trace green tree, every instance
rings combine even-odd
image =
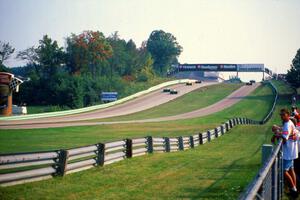
[[[13,54],[15,50],[9,43],[7,43],[0,41],[0,70],[3,71],[7,71],[7,69],[4,65],[3,62],[10,58],[11,54]]]
[[[154,69],[158,72],[162,74],[166,72],[168,67],[172,64],[177,61],[177,57],[179,56],[182,51],[182,48],[178,43],[175,37],[170,33],[165,32],[162,30],[156,30],[151,33],[147,42],[147,49],[151,54],[154,60]]]
[[[293,86],[297,88],[300,87],[300,49],[298,49],[298,50],[295,57],[292,61],[291,69],[288,71],[287,76],[287,81]]]
[[[39,44],[37,48],[33,47],[28,48],[22,51],[18,52],[17,57],[18,58],[23,60],[27,60],[29,65],[35,66],[35,70],[38,76],[43,77],[48,79],[56,74],[58,70],[65,62],[65,54],[62,47],[59,47],[57,41],[53,41],[49,36],[45,35],[39,42]]]

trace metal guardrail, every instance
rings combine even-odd
[[[280,140],[278,144],[273,151],[272,145],[271,148],[271,153],[266,159],[263,159],[263,167],[259,171],[253,181],[249,184],[244,193],[240,196],[239,200],[251,200],[255,199],[274,200],[278,200],[282,199],[283,193],[283,169],[282,162],[283,164],[282,155],[282,140]],[[277,103],[278,97],[278,93],[277,89],[272,82],[269,82],[271,85],[275,94],[274,102],[270,111],[266,117],[259,123],[264,125],[271,117],[274,112]],[[270,144],[269,146],[263,146],[262,150],[263,154],[267,151],[266,148],[270,148]]]
[[[263,200],[278,200],[282,199],[283,193],[283,182],[282,149],[282,141],[280,140],[279,144],[278,144],[260,170],[252,182],[247,188],[247,189],[242,195],[239,199],[242,200],[265,199]]]
[[[8,186],[47,179],[57,176],[63,176],[72,173],[88,169],[93,167],[106,165],[129,158],[144,155],[150,153],[163,153],[186,150],[207,143],[224,135],[231,129],[240,124],[257,124],[254,121],[246,118],[233,118],[223,123],[219,126],[213,129],[203,132],[187,136],[182,136],[170,138],[168,137],[155,137],[149,136],[141,138],[119,140],[105,143],[100,143],[77,148],[38,152],[28,152],[8,154],[0,154],[0,186]]]

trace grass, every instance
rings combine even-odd
[[[273,99],[273,95],[270,86],[261,86],[245,99],[241,101],[233,106],[215,114],[200,118],[191,119],[176,121],[153,123],[121,124],[94,126],[71,127],[23,130],[0,130],[0,152],[4,153],[26,151],[31,151],[48,150],[74,147],[120,139],[138,137],[143,137],[147,135],[160,136],[172,136],[187,135],[192,133],[206,130],[212,128],[229,119],[238,116],[243,117],[247,117],[260,120],[264,117],[270,108],[270,103]],[[253,107],[254,104],[256,109],[249,109],[249,107]]]
[[[239,126],[231,130],[228,134],[200,147],[190,150],[165,154],[155,154],[127,160],[103,167],[99,167],[89,170],[49,180],[10,187],[0,188],[0,199],[73,199],[196,199],[236,199],[252,179],[260,167],[261,154],[260,150],[262,143],[268,143],[271,135],[269,131],[273,123],[280,123],[279,117],[275,114],[268,123],[262,126]],[[270,87],[259,87],[251,96],[232,107],[217,114],[213,118],[186,120],[171,123],[177,124],[175,130],[184,126],[202,127],[205,121],[210,125],[217,123],[232,115],[241,116],[247,116],[256,119],[262,119],[268,110],[263,107],[270,107],[271,101]],[[121,138],[127,134],[134,135],[150,127],[156,134],[167,135],[174,128],[166,123],[155,123],[146,127],[140,126],[138,132],[132,134],[136,125],[127,128],[127,132],[122,132],[122,127],[114,127],[121,132],[114,134],[112,130],[106,137],[111,138],[121,134]],[[275,113],[282,107],[289,105],[289,96],[291,91],[283,84],[275,81],[280,93],[279,101]],[[73,138],[71,132],[68,139],[74,140],[78,133],[73,133]],[[63,129],[49,129],[58,134]],[[64,135],[69,133],[66,128],[61,134]],[[97,135],[96,127],[92,127],[94,134]],[[60,141],[67,141],[65,135]],[[70,132],[78,128],[68,128]],[[86,131],[87,139],[90,135]],[[26,136],[31,135],[29,130]],[[41,134],[45,130],[39,130]],[[98,129],[104,127],[99,125]],[[19,135],[24,134],[19,131]],[[35,141],[32,146],[36,146]],[[47,144],[47,141],[41,143]],[[98,134],[102,135],[103,131]],[[80,127],[84,129],[88,127]]]
[[[45,112],[53,112],[67,110],[71,109],[68,107],[55,106],[54,104],[54,106],[50,105],[46,105],[44,106],[27,106],[27,110],[28,114],[44,113]]]
[[[215,103],[223,99],[230,94],[242,86],[244,84],[227,84],[223,83],[223,84],[212,85],[203,87],[189,93],[171,101],[161,105],[143,111],[128,115],[123,116],[104,119],[100,119],[90,120],[91,121],[117,121],[143,119],[147,119],[167,116],[171,116],[192,111],[198,109],[206,107]]]

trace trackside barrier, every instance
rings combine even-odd
[[[120,104],[133,99],[149,93],[162,88],[165,87],[177,84],[191,82],[189,81],[194,81],[196,80],[186,79],[181,79],[179,80],[169,81],[149,88],[149,89],[139,92],[129,96],[110,103],[103,104],[92,106],[76,109],[68,110],[64,111],[50,112],[37,114],[33,114],[18,116],[0,117],[0,120],[17,120],[34,119],[44,117],[54,117],[66,115],[75,114],[91,111],[98,109],[102,109],[113,106],[119,104]]]
[[[230,132],[230,130],[239,124],[260,124],[260,122],[245,118],[233,118],[221,124],[213,129],[187,136],[171,137],[157,137],[149,136],[142,138],[125,139],[123,140],[95,144],[76,148],[56,150],[55,151],[32,152],[8,154],[0,154],[0,186],[7,186],[47,179],[57,176],[64,176],[64,175],[88,169],[97,166],[102,166],[126,159],[147,154],[157,153],[161,153],[187,150],[212,141]],[[274,112],[273,108],[270,112]]]
[[[283,178],[282,155],[282,141],[280,140],[278,144],[273,151],[273,146],[267,145],[263,145],[262,152],[262,163],[263,167],[259,171],[253,181],[249,184],[244,193],[240,196],[239,200],[251,200],[255,199],[274,200],[278,200],[282,199],[283,195]],[[278,97],[278,92],[276,88],[272,82],[268,82],[271,84],[273,91],[275,95],[274,101],[271,109],[267,116],[259,124],[265,124],[271,117],[275,109],[277,103]],[[269,154],[265,152],[270,152],[269,156],[264,154]]]
[[[243,194],[241,195],[239,199],[242,200],[265,199],[263,200],[277,200],[282,199],[283,195],[283,177],[282,154],[282,141],[280,141],[273,151],[272,146],[271,147],[271,152],[266,160],[262,160],[263,162],[263,166],[258,173],[254,179]],[[264,155],[264,152],[268,152],[269,146],[263,146],[262,150]]]

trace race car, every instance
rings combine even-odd
[[[178,94],[178,91],[174,89],[172,89],[171,91],[170,89],[170,94]]]

